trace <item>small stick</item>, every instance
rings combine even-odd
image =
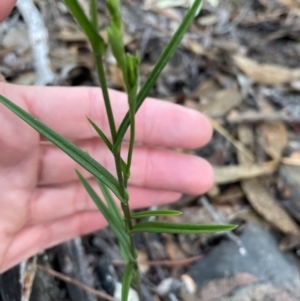
[[[282,158],[281,159],[281,163],[288,165],[300,166],[300,158],[294,158],[284,157]]]
[[[21,301],[29,301],[32,292],[32,288],[36,273],[37,262],[37,258],[38,257],[34,256],[28,259],[27,259],[20,264],[20,281],[22,288],[22,292]]]
[[[50,68],[50,61],[48,55],[49,51],[48,42],[48,32],[44,24],[44,22],[37,8],[34,3],[30,0],[18,0],[16,5],[26,24],[28,29],[29,38],[31,45],[33,54],[35,71],[36,71],[36,77],[35,84],[42,86],[48,84],[54,83],[55,76]]]
[[[144,261],[138,261],[138,264],[146,265],[151,266],[176,266],[187,265],[196,261],[197,261],[204,257],[202,255],[199,255],[195,256],[183,259],[175,260],[170,260]],[[112,264],[117,266],[121,265],[125,265],[125,262],[121,260],[114,260],[113,259]]]
[[[223,224],[224,222],[220,215],[216,212],[210,204],[208,200],[205,196],[200,197],[200,201],[203,206],[211,216],[214,220],[215,222],[219,224]],[[243,244],[243,242],[239,239],[240,238],[231,232],[227,232],[229,233],[225,233],[226,236],[238,245],[240,254],[243,256],[245,256],[247,255],[247,251]]]
[[[300,122],[300,118],[295,116],[290,116],[287,114],[280,111],[281,112],[267,113],[263,113],[250,111],[248,112],[237,114],[232,114],[227,117],[227,121],[230,123],[234,124],[247,123],[268,122],[280,122],[278,121],[289,123],[295,123],[299,124]]]
[[[74,258],[77,262],[78,274],[77,278],[84,284],[89,286],[92,287],[94,286],[93,279],[91,275],[88,271],[88,265],[87,261],[83,247],[81,237],[75,237],[70,243],[71,248]],[[86,295],[87,301],[96,301],[96,297],[94,295],[88,294]]]
[[[47,268],[41,265],[37,264],[37,268],[44,272],[48,273],[48,274],[53,276],[61,280],[72,284],[96,296],[104,299],[110,301],[117,301],[116,299],[109,295],[105,293],[92,288],[70,277],[66,276],[63,274],[53,270],[54,269]]]
[[[210,119],[210,120],[214,129],[215,130],[224,137],[242,153],[249,159],[252,161],[253,156],[251,152],[246,148],[246,146],[239,141],[234,138],[230,133],[215,120],[211,118]]]

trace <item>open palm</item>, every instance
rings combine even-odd
[[[80,168],[76,163],[55,146],[44,140],[38,133],[3,106],[0,105],[0,229],[0,273],[41,250],[82,234],[87,233],[105,226],[106,222],[77,180],[74,169],[78,168],[90,181],[92,185],[96,186],[89,173]],[[174,152],[169,148],[184,148],[189,149],[202,146],[211,138],[211,128],[206,118],[197,112],[165,102],[148,99],[137,114],[137,124],[136,139],[138,143],[134,151],[129,190],[131,207],[136,208],[165,203],[177,200],[181,193],[199,194],[207,190],[212,185],[213,175],[210,165],[201,158]],[[0,83],[0,93],[10,99],[56,131],[82,148],[113,173],[113,159],[105,146],[87,121],[85,116],[90,117],[109,136],[108,126],[100,89],[90,88],[24,87]],[[117,125],[121,122],[127,110],[126,96],[121,92],[111,91],[111,97]],[[122,151],[126,154],[126,142]]]

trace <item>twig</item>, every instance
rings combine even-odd
[[[82,243],[81,237],[76,237],[70,242],[71,246],[73,255],[77,264],[78,272],[78,279],[84,284],[90,286],[94,286],[93,280],[91,276],[88,271],[88,265]],[[88,294],[86,295],[87,301],[96,301],[96,299],[94,295]]]
[[[38,264],[37,267],[39,269],[44,272],[48,273],[48,274],[53,276],[61,280],[72,284],[96,296],[104,299],[110,301],[118,301],[115,299],[111,296],[105,293],[94,289],[70,277],[66,276],[63,274],[53,270],[54,269],[47,268],[43,266]]]
[[[248,112],[237,114],[232,114],[227,117],[227,121],[230,123],[240,124],[241,123],[248,123],[267,122],[277,122],[279,121],[289,123],[300,123],[300,119],[299,117],[291,116],[281,111],[272,113],[263,113],[250,111]]]
[[[28,259],[27,259],[20,264],[20,281],[22,289],[21,291],[22,291],[21,301],[29,301],[31,296],[32,288],[36,273],[37,261],[37,257],[35,256]]]
[[[215,222],[219,224],[223,224],[224,222],[222,218],[213,208],[210,204],[208,200],[205,196],[200,197],[200,201],[203,206],[211,216],[214,220]],[[247,251],[243,244],[243,242],[239,239],[240,238],[231,232],[228,232],[224,234],[235,243],[236,243],[239,248],[239,251],[242,256],[246,256],[247,255]]]
[[[203,257],[202,255],[198,255],[196,256],[195,256],[183,259],[175,260],[165,260],[145,261],[138,261],[138,264],[142,265],[155,266],[176,266],[187,265],[199,260]],[[125,265],[125,262],[121,260],[114,260],[113,259],[112,264],[117,266],[121,265]]]
[[[282,159],[281,157],[281,162],[284,164],[289,165],[300,166],[300,158],[295,158],[283,157]]]
[[[230,135],[228,131],[224,128],[215,120],[211,118],[210,119],[210,120],[214,129],[220,134],[224,137],[233,145],[242,153],[248,158],[252,161],[253,156],[251,152],[239,141],[235,139],[232,135]]]
[[[45,85],[53,83],[55,76],[50,68],[50,62],[48,56],[48,32],[45,26],[42,18],[37,8],[31,0],[18,0],[17,7],[25,22],[27,26],[31,45],[33,53],[35,72],[36,70],[36,76],[35,85]]]

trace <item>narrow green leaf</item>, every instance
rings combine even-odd
[[[112,144],[107,137],[102,131],[90,118],[86,117],[91,125],[92,125],[95,130],[106,145],[109,149],[110,151],[112,148]]]
[[[120,212],[120,210],[111,194],[109,190],[101,181],[97,181],[100,188],[107,203],[108,207],[110,211],[114,217],[116,221],[118,221],[119,225],[124,227],[123,218]]]
[[[92,199],[95,203],[107,221],[122,246],[125,253],[126,259],[128,261],[132,260],[132,257],[130,252],[130,248],[129,237],[122,226],[121,228],[119,222],[114,215],[112,215],[108,208],[89,183],[88,182],[81,174],[80,172],[76,170],[77,175],[79,179]]]
[[[93,24],[90,22],[77,0],[65,0],[65,3],[72,14],[87,36],[89,40],[92,45],[93,49],[97,49],[103,56],[105,49],[105,42],[95,29]]]
[[[167,233],[179,234],[206,233],[220,232],[229,231],[234,229],[237,227],[234,225],[217,225],[195,224],[183,224],[179,223],[159,222],[154,221],[152,222],[144,222],[136,224],[132,229],[130,233],[144,232]]]
[[[98,21],[97,4],[97,0],[90,0],[90,16],[91,22],[94,27],[94,29],[95,29],[97,33],[98,31]]]
[[[0,102],[22,119],[46,138],[61,149],[79,164],[110,188],[119,199],[123,199],[119,191],[119,184],[117,180],[114,176],[95,160],[91,157],[85,152],[69,141],[51,129],[40,121],[12,102],[6,98],[0,95]]]
[[[122,159],[121,160],[121,167],[122,171],[124,174],[126,178],[130,178],[130,171],[128,167],[127,166],[126,162]]]
[[[182,22],[174,35],[160,57],[157,63],[144,84],[141,89],[137,97],[136,111],[139,109],[145,99],[156,82],[162,71],[177,48],[183,37],[185,33],[188,29],[193,21],[195,16],[202,4],[203,0],[195,0],[193,4],[186,14]],[[117,139],[113,147],[113,151],[118,148],[122,141],[127,129],[130,124],[129,113],[127,113],[122,122],[119,128],[118,132]]]
[[[92,120],[87,117],[87,118],[89,122],[93,127],[98,134],[99,136],[106,145],[111,152],[112,148],[112,144],[107,137],[102,131]],[[121,165],[122,171],[128,179],[130,176],[130,171],[128,170],[126,162],[121,158]]]
[[[121,301],[128,301],[128,297],[130,288],[135,271],[134,268],[134,264],[130,263],[126,265],[126,268],[123,276],[122,283],[122,294]]]
[[[134,219],[149,217],[156,216],[177,216],[182,214],[182,212],[181,211],[173,210],[147,210],[149,211],[145,211],[133,213],[131,214],[131,218]]]

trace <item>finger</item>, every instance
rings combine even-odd
[[[30,206],[27,219],[27,225],[41,223],[81,212],[98,209],[87,193],[81,183],[78,181],[63,185],[58,186],[51,188],[38,188],[33,194],[30,202]],[[129,187],[130,203],[131,208],[137,208],[146,207],[173,202],[180,198],[180,194],[176,192],[145,189],[134,187]],[[91,179],[90,183],[100,196],[102,195],[95,181]],[[119,204],[118,199],[116,204]]]
[[[0,267],[0,273],[14,266],[26,258],[36,254],[42,250],[51,247],[80,235],[86,234],[106,226],[106,222],[102,215],[97,211],[90,211],[88,212],[83,212],[53,221],[25,228],[16,235],[7,251]]]
[[[30,113],[64,136],[72,140],[85,139],[98,136],[86,119],[87,115],[109,136],[109,128],[100,88],[80,87],[76,88],[62,87],[27,87],[1,83],[0,86],[0,93],[11,99],[12,101],[17,102],[25,101],[30,111]],[[170,147],[193,148],[201,147],[210,140],[212,133],[212,128],[207,118],[198,112],[181,106],[153,99],[147,99],[136,115],[136,140],[141,143]],[[126,97],[124,93],[110,90],[110,95],[117,126],[119,125],[128,109]]]
[[[50,221],[40,224],[28,226],[15,235],[14,239],[5,255],[2,266],[0,266],[0,273],[10,268],[25,259],[37,253],[41,250],[51,247],[80,235],[83,235],[94,231],[107,225],[107,223],[100,212],[97,210],[91,210],[69,215],[59,219]],[[136,201],[132,206],[136,208],[140,208],[151,204],[145,204],[144,202]],[[59,208],[64,207],[60,202]]]
[[[4,1],[0,1],[0,22],[2,22],[9,14],[13,8],[16,2],[16,0],[6,0]]]
[[[159,189],[170,190],[188,194],[193,194],[197,195],[206,191],[212,186],[214,177],[212,168],[208,162],[202,158],[185,154],[175,152],[170,150],[151,148],[143,146],[137,146],[133,153],[133,161],[131,171],[130,184],[153,189]],[[79,167],[76,163],[56,147],[50,145],[46,146],[42,146],[42,153],[41,166],[39,174],[39,185],[62,183],[77,179],[74,169],[77,168],[86,176],[90,175],[84,169]],[[111,154],[98,139],[91,139],[80,142],[78,146],[86,151],[94,158],[112,172],[114,171],[114,160]],[[123,149],[123,157],[126,157],[127,150],[125,145]]]

